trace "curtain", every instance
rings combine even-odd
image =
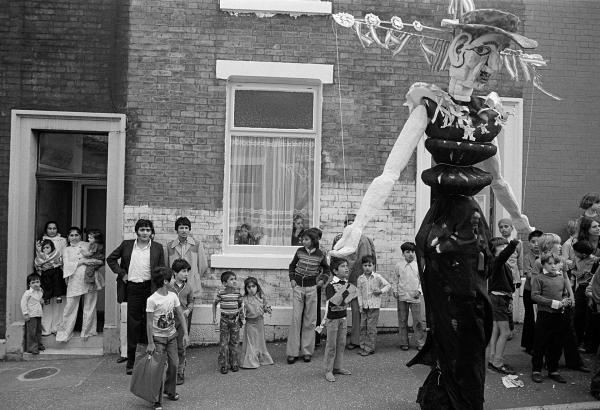
[[[291,245],[291,240],[294,215],[300,215],[310,222],[313,205],[314,179],[314,140],[309,138],[246,136],[231,136],[231,153],[229,231],[230,244],[252,244],[286,246]],[[244,223],[250,232],[250,239],[240,236]]]

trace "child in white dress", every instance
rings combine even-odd
[[[266,347],[264,328],[264,313],[271,313],[271,307],[267,305],[264,294],[256,278],[252,277],[248,277],[244,282],[244,292],[242,309],[245,320],[245,324],[243,340],[241,368],[257,368],[262,365],[272,365],[273,361]]]

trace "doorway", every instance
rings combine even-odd
[[[106,231],[106,217],[107,195],[106,179],[108,152],[108,135],[104,134],[52,132],[41,131],[37,133],[38,155],[36,178],[36,237],[42,237],[45,224],[49,221],[56,221],[61,236],[67,236],[70,226],[79,227],[83,233],[83,240],[87,239],[86,233],[93,229],[99,229],[104,235]],[[105,292],[103,287],[98,293],[96,309],[97,323],[97,332],[101,333],[104,327],[105,299]],[[83,303],[80,303],[78,317],[74,331],[80,331]],[[102,267],[97,271],[97,275],[104,275],[104,268]]]

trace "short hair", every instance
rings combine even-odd
[[[173,271],[167,267],[162,266],[154,269],[152,273],[151,278],[152,283],[157,287],[155,288],[160,288],[164,286],[164,281],[171,281],[173,275]]]
[[[584,210],[586,210],[590,208],[594,203],[596,203],[600,202],[600,194],[595,192],[589,192],[591,193],[586,193],[582,198],[580,202],[579,207]]]
[[[311,244],[313,248],[318,249],[319,247],[319,240],[318,233],[314,228],[310,228],[305,230],[302,232],[302,238],[306,237],[310,239],[311,240]]]
[[[225,271],[222,273],[220,278],[222,283],[226,283],[231,277],[237,277],[235,273],[231,271],[227,270],[229,271]]]
[[[415,252],[416,250],[416,245],[412,242],[404,242],[401,246],[400,248],[402,252],[408,251],[412,251]]]
[[[102,233],[99,229],[90,229],[87,233],[88,235],[92,235],[94,237],[95,241],[95,243],[100,244],[104,244],[104,237]]]
[[[361,260],[361,264],[370,263],[375,264],[375,257],[371,255],[364,255]]]
[[[492,237],[489,242],[489,246],[492,251],[496,249],[499,246],[506,245],[508,244],[508,240],[506,238],[500,237]]]
[[[538,238],[542,236],[543,234],[544,233],[540,230],[536,229],[537,230],[534,230],[528,234],[528,241],[530,241],[534,238]]]
[[[191,221],[186,217],[179,217],[175,222],[175,230],[177,231],[179,226],[183,225],[184,226],[188,226],[191,231]]]
[[[588,256],[594,253],[594,248],[589,241],[585,240],[580,240],[573,244],[573,250],[581,254]]]
[[[511,219],[507,218],[503,218],[498,221],[498,226],[499,228],[502,223],[506,224],[510,226],[513,227],[513,224]]]
[[[308,228],[314,230],[315,234],[316,233],[319,240],[319,242],[322,238],[322,230],[316,227],[310,227],[312,228]]]
[[[39,274],[35,273],[32,273],[28,275],[26,279],[27,281],[27,286],[29,287],[31,282],[35,280],[37,280],[41,282],[41,277]]]
[[[147,219],[139,219],[136,223],[134,229],[135,232],[137,233],[140,228],[145,227],[150,228],[152,234],[155,234],[154,226],[152,221]]]
[[[340,265],[344,263],[347,263],[347,260],[344,258],[332,257],[330,261],[330,268],[334,273],[335,274],[338,270]]]
[[[191,270],[191,266],[185,259],[179,258],[175,260],[174,260],[172,264],[172,269],[175,273],[179,273],[182,270],[186,269],[187,270]]]
[[[552,233],[544,233],[540,238],[539,242],[540,252],[545,253],[543,252],[551,251],[553,246],[557,244],[561,245],[561,239],[559,235]]]
[[[51,247],[51,251],[54,252],[56,248],[52,240],[46,239],[41,242],[41,245],[42,251],[44,247],[48,245],[49,246]]]
[[[542,265],[546,264],[547,263],[551,260],[552,260],[556,263],[560,262],[560,258],[552,253],[553,252],[545,252],[541,254],[540,260]]]

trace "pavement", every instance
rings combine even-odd
[[[298,362],[289,366],[285,359],[285,342],[267,344],[275,365],[252,370],[241,369],[238,373],[220,374],[217,365],[218,348],[214,346],[189,348],[185,384],[177,388],[182,398],[177,402],[164,401],[165,409],[339,409],[418,409],[415,399],[418,390],[428,373],[428,368],[424,366],[405,367],[405,363],[415,355],[416,350],[403,351],[399,349],[397,334],[378,334],[376,354],[364,357],[346,349],[345,367],[353,372],[350,376],[338,376],[335,383],[326,382],[322,369],[323,346],[317,349],[311,363]],[[48,358],[18,362],[0,362],[0,409],[149,409],[150,404],[128,392],[130,376],[125,375],[125,365],[116,363],[116,354],[93,358]],[[520,349],[519,326],[515,337],[508,345],[506,361],[516,369],[525,386],[521,388],[505,388],[499,374],[488,370],[485,391],[485,409],[504,409],[513,408],[577,410],[582,409],[600,409],[600,402],[594,401],[588,390],[591,375],[562,368],[560,373],[568,380],[568,384],[557,384],[546,378],[542,384],[534,384],[530,378],[530,357]],[[52,368],[36,372],[41,379],[25,379],[24,373],[39,368]],[[594,355],[583,354],[584,360],[589,367],[593,367]]]

